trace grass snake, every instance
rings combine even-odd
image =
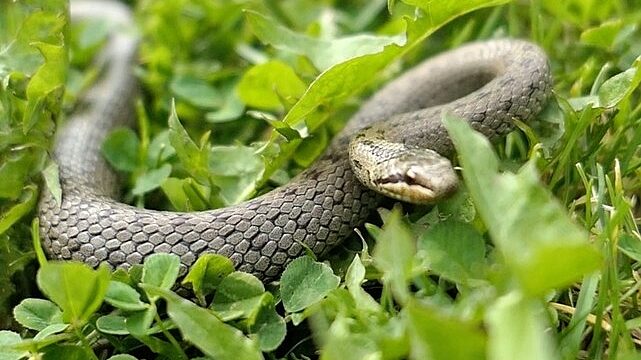
[[[492,140],[512,130],[514,117],[527,122],[538,114],[550,93],[551,81],[547,58],[541,49],[526,41],[505,39],[472,43],[434,57],[407,71],[373,95],[360,109],[317,161],[287,184],[252,200],[222,209],[190,213],[159,211],[133,207],[118,201],[118,177],[101,155],[102,140],[117,126],[130,126],[134,118],[134,101],[138,86],[133,71],[137,61],[138,39],[129,32],[112,31],[99,59],[103,65],[103,74],[82,99],[82,105],[57,132],[54,153],[60,172],[62,203],[58,203],[49,191],[44,190],[38,207],[44,248],[52,258],[81,260],[93,266],[105,261],[113,267],[127,268],[140,263],[150,254],[164,252],[180,256],[183,273],[202,253],[213,252],[228,256],[239,270],[255,274],[262,279],[275,279],[290,260],[302,254],[305,246],[320,255],[338,244],[360,225],[383,198],[378,192],[415,202],[431,202],[448,195],[456,188],[456,176],[448,159],[453,156],[453,147],[441,122],[442,115],[447,112],[467,120],[476,129]],[[111,2],[72,2],[72,17],[103,17],[122,25],[131,26],[131,14],[127,8]]]

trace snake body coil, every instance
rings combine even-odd
[[[279,275],[290,260],[302,254],[304,244],[319,255],[330,249],[351,233],[381,201],[382,196],[361,185],[352,172],[347,154],[350,139],[364,127],[375,125],[389,141],[431,149],[446,157],[453,156],[453,147],[441,122],[442,114],[447,111],[468,120],[475,129],[492,139],[505,134],[513,128],[512,119],[529,120],[539,112],[549,93],[551,81],[546,57],[538,47],[527,42],[514,40],[497,40],[471,44],[435,57],[410,70],[375,94],[353,117],[345,129],[333,141],[322,157],[288,184],[247,202],[222,209],[189,213],[158,211],[137,208],[116,201],[118,187],[117,176],[102,157],[100,149],[105,137],[114,127],[130,124],[133,118],[132,103],[137,85],[132,70],[136,60],[137,40],[131,36],[113,33],[103,53],[104,76],[88,93],[81,111],[73,114],[65,125],[58,131],[54,155],[59,165],[63,201],[60,205],[47,190],[43,192],[39,210],[44,247],[53,258],[81,260],[93,266],[105,261],[114,267],[126,267],[141,263],[149,254],[163,252],[179,255],[185,271],[202,253],[213,252],[230,257],[239,270],[252,273],[264,279],[271,279]],[[81,12],[75,3],[71,11]]]

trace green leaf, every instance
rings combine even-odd
[[[17,344],[22,341],[20,335],[12,331],[0,330],[0,360],[18,360],[28,355],[28,352],[24,351],[15,350],[11,349],[11,345]]]
[[[368,225],[367,229],[376,240],[376,246],[373,251],[373,258],[377,268],[383,272],[383,282],[390,287],[399,301],[405,302],[409,295],[407,286],[414,273],[415,262],[416,246],[414,239],[406,226],[402,221],[399,210],[395,209],[385,221],[382,231],[371,231],[372,227]]]
[[[195,182],[192,178],[180,179],[170,177],[160,186],[176,211],[182,211],[186,212],[204,210],[208,208],[208,204],[204,198],[195,194],[207,194],[207,188]]]
[[[238,330],[220,321],[213,313],[190,302],[169,291],[158,287],[142,284],[145,291],[153,296],[165,298],[167,305],[167,312],[181,332],[184,338],[193,344],[207,355],[219,360],[234,360],[238,359],[249,360],[263,358],[255,342],[247,338]]]
[[[258,314],[257,314],[255,322],[251,328],[251,331],[257,335],[259,346],[262,351],[267,352],[276,350],[286,337],[286,325],[285,320],[274,309],[273,296],[270,305],[261,307]]]
[[[227,321],[233,319],[242,318],[246,318],[256,314],[266,301],[265,296],[268,295],[271,299],[271,294],[267,294],[262,283],[254,276],[250,274],[242,272],[233,272],[222,280],[216,292],[212,303],[211,308],[217,312],[221,318]]]
[[[612,46],[624,23],[621,19],[618,19],[602,23],[598,26],[590,28],[582,32],[580,36],[581,42],[590,45],[601,47],[606,49]]]
[[[285,310],[289,312],[298,312],[322,300],[329,292],[337,287],[341,279],[332,273],[332,269],[326,264],[314,261],[311,257],[305,256],[296,259],[287,266],[281,277],[280,286],[280,292]]]
[[[126,328],[128,332],[137,337],[145,336],[150,333],[150,328],[154,320],[157,315],[157,311],[156,306],[152,303],[147,309],[130,313],[126,315],[126,321],[125,319]]]
[[[18,323],[27,328],[35,330],[42,330],[53,324],[58,324],[62,322],[62,313],[58,307],[50,301],[41,299],[28,298],[23,300],[14,308],[13,313],[14,317]]]
[[[137,360],[137,358],[131,355],[127,354],[119,354],[117,355],[112,356],[108,358],[106,359],[108,360]]]
[[[553,341],[546,330],[548,326],[542,319],[546,318],[545,311],[538,301],[526,298],[516,292],[512,292],[498,299],[487,312],[486,318],[489,336],[488,341],[488,354],[491,359],[502,360],[522,359],[527,360],[547,360],[558,359]]]
[[[235,145],[237,146],[212,146],[211,151],[209,170],[215,183],[222,189],[219,194],[226,205],[232,205],[248,199],[251,195],[255,193],[257,183],[262,176],[264,169],[264,163],[253,147]]]
[[[345,277],[345,284],[349,292],[362,309],[374,312],[379,312],[383,310],[373,297],[364,290],[361,285],[365,280],[366,269],[357,253],[347,270]]]
[[[411,359],[432,359],[436,360],[461,359],[485,359],[486,338],[480,323],[469,321],[447,314],[437,308],[419,304],[417,301],[411,301],[405,309],[407,325],[411,343]]]
[[[45,181],[46,187],[46,191],[50,191],[50,192],[56,201],[59,206],[62,202],[62,192],[60,184],[59,174],[59,170],[58,166],[55,162],[51,161],[45,168],[42,172],[43,177]]]
[[[37,187],[34,185],[30,185],[23,188],[23,193],[19,202],[10,208],[3,211],[0,215],[0,235],[4,233],[20,220],[24,216],[32,210],[37,203],[38,197]]]
[[[172,168],[170,164],[164,164],[159,168],[150,170],[137,177],[134,187],[131,191],[133,195],[142,195],[158,188],[162,185],[169,176],[171,174]]]
[[[86,322],[89,318],[101,305],[106,293],[110,277],[110,273],[106,266],[102,266],[95,270],[84,264],[75,262],[49,262],[42,265],[37,274],[37,282],[39,287],[47,297],[57,304],[63,311],[63,321],[74,324]]]
[[[641,242],[635,237],[628,234],[622,234],[618,241],[618,245],[619,249],[629,257],[637,261],[641,261]]]
[[[176,281],[180,270],[180,258],[174,254],[156,253],[147,257],[143,265],[142,283],[151,285],[165,289],[170,289]],[[152,296],[151,299],[156,300]]]
[[[55,323],[46,327],[40,331],[34,336],[33,340],[35,341],[39,341],[43,340],[52,335],[57,334],[66,330],[69,328],[69,324],[59,323]]]
[[[24,133],[28,133],[34,125],[41,121],[43,116],[50,116],[59,113],[62,96],[64,92],[64,84],[66,79],[67,59],[67,51],[66,47],[58,44],[53,44],[42,42],[34,42],[30,44],[36,47],[45,59],[45,61],[38,69],[29,82],[26,90],[28,102],[24,113],[23,124],[23,129]],[[64,17],[58,18],[61,28],[64,24]],[[63,43],[61,37],[59,43]]]
[[[395,43],[399,45],[403,42],[403,37],[396,37],[365,35],[357,35],[331,40],[313,38],[305,35],[296,33],[280,25],[273,20],[253,11],[246,11],[245,14],[255,33],[262,41],[280,49],[307,56],[321,72],[346,60],[369,54],[381,52],[385,46]]]
[[[107,334],[116,335],[128,335],[129,331],[127,327],[126,318],[122,316],[110,314],[108,315],[104,315],[97,319],[96,324],[96,328],[100,331]]]
[[[175,109],[175,103],[172,101],[171,112],[168,120],[169,128],[169,140],[177,155],[181,163],[197,181],[203,184],[209,184],[209,176],[208,172],[209,158],[209,150],[206,146],[199,147],[192,140],[189,135],[180,122]]]
[[[173,79],[170,85],[170,88],[174,95],[178,98],[200,108],[209,109],[219,108],[222,104],[222,96],[219,91],[204,80],[188,75],[180,75]]]
[[[95,357],[94,353],[89,353],[85,348],[78,345],[55,344],[49,347],[48,346],[46,353],[42,356],[42,360],[58,360],[62,359],[67,360],[81,360],[94,359]]]
[[[429,268],[438,274],[452,281],[465,284],[471,279],[482,279],[486,273],[485,256],[485,243],[482,237],[475,228],[468,224],[453,220],[447,220],[438,223],[429,228],[419,239],[418,248],[422,253],[428,264]]]
[[[641,71],[638,70],[641,68],[641,58],[637,58],[633,66],[625,71],[610,78],[603,83],[599,89],[598,94],[600,106],[607,108],[611,108],[615,106],[624,99],[628,97],[639,85],[641,82]]]
[[[132,287],[122,282],[111,280],[109,284],[105,297],[105,301],[116,308],[127,311],[137,311],[146,309],[148,305],[140,300],[140,294]]]
[[[182,285],[190,284],[195,294],[201,303],[205,303],[205,297],[213,292],[219,285],[223,279],[234,271],[234,266],[231,260],[224,256],[217,254],[212,254],[208,253],[200,256],[197,260],[191,267],[188,273],[182,281]]]
[[[135,132],[129,128],[118,128],[110,133],[102,144],[102,153],[111,165],[118,170],[129,172],[136,170],[138,163],[138,150],[140,146],[140,142]]]
[[[421,43],[431,34],[450,20],[468,12],[485,7],[493,6],[505,3],[510,0],[464,0],[462,1],[434,1],[423,3],[432,9],[427,16],[414,19],[405,19],[407,26],[406,41],[402,47],[392,43],[379,52],[351,58],[330,67],[323,72],[310,84],[305,93],[286,115],[284,121],[289,124],[293,125],[298,123],[321,105],[331,109],[342,103],[345,99],[358,93],[388,65],[396,59]],[[318,124],[307,123],[311,131],[317,128]]]
[[[306,86],[299,78],[291,67],[280,61],[276,60],[272,60],[262,64],[256,65],[248,70],[243,76],[237,86],[237,91],[240,98],[247,105],[255,108],[267,110],[277,110],[284,106],[288,107],[299,99],[305,90]]]
[[[566,212],[545,188],[540,183],[533,164],[529,163],[517,174],[498,174],[498,161],[492,151],[489,141],[480,134],[473,131],[465,121],[446,117],[445,124],[458,152],[463,169],[463,177],[472,198],[498,249],[518,280],[521,287],[527,294],[542,295],[551,289],[568,285],[577,280],[583,275],[595,270],[600,267],[601,257],[597,249],[590,244],[586,232],[571,221]]]

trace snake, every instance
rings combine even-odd
[[[120,184],[118,175],[101,154],[101,144],[115,127],[134,126],[135,100],[139,85],[133,70],[138,64],[138,38],[132,31],[111,31],[99,57],[101,75],[80,100],[81,104],[57,130],[52,155],[58,165],[61,197],[54,196],[52,191],[42,191],[38,213],[43,248],[52,259],[81,261],[94,267],[104,262],[113,268],[128,269],[155,253],[171,253],[180,258],[182,272],[187,271],[203,253],[215,253],[228,257],[239,271],[251,273],[262,280],[277,279],[291,261],[309,251],[321,257],[353,233],[387,197],[418,203],[435,203],[457,190],[457,174],[450,163],[456,152],[441,119],[447,114],[463,119],[491,141],[497,141],[515,128],[514,118],[526,123],[537,117],[550,95],[552,82],[548,60],[542,48],[526,40],[496,39],[472,42],[429,58],[390,81],[363,103],[315,162],[286,184],[250,200],[224,208],[193,212],[162,211],[135,207],[119,201]],[[82,1],[71,4],[72,18],[98,16],[123,26],[131,26],[132,11],[119,3]]]

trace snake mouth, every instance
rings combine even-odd
[[[450,173],[433,174],[420,167],[411,166],[405,173],[396,173],[376,181],[379,188],[385,195],[399,200],[417,204],[431,204],[448,197],[455,192],[458,187],[458,180],[455,176],[451,178]]]

